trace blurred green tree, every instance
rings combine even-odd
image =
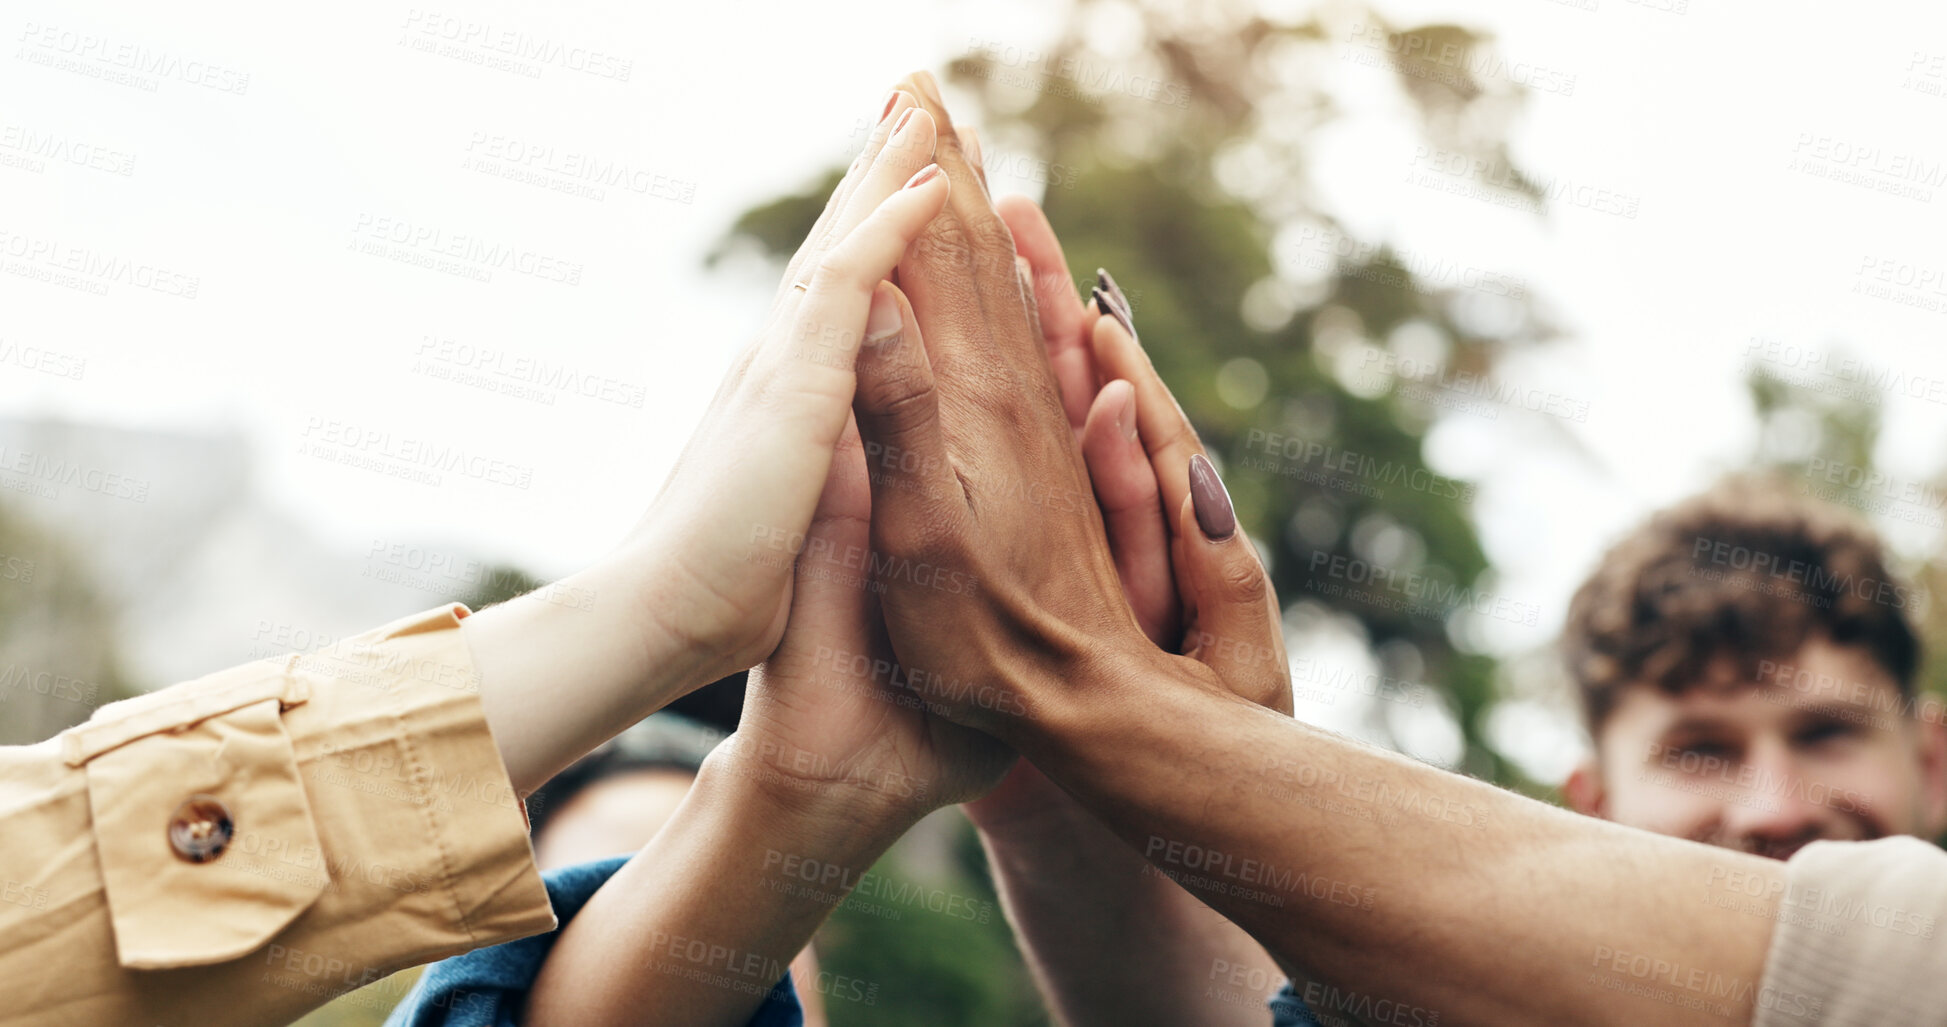
[[[1398,605],[1368,590],[1344,589],[1312,569],[1338,557],[1467,589],[1487,583],[1491,571],[1467,512],[1472,486],[1437,475],[1421,454],[1427,428],[1446,411],[1484,402],[1469,395],[1510,349],[1544,343],[1556,334],[1519,279],[1487,273],[1459,274],[1351,233],[1310,184],[1309,143],[1344,113],[1333,96],[1333,62],[1379,65],[1408,100],[1426,145],[1501,169],[1493,186],[1539,204],[1541,191],[1509,157],[1505,133],[1524,93],[1501,77],[1474,73],[1497,65],[1487,36],[1452,24],[1396,29],[1374,10],[1356,7],[1277,21],[1242,3],[1197,5],[1193,14],[1170,5],[1081,2],[1059,40],[1028,62],[1016,48],[982,44],[952,63],[950,78],[980,98],[962,118],[980,125],[987,157],[1033,168],[1046,188],[1043,203],[1075,269],[1111,268],[1131,298],[1145,346],[1224,467],[1242,521],[1264,549],[1278,592],[1299,617],[1348,614],[1389,678],[1437,683],[1467,741],[1461,769],[1491,780],[1520,784],[1518,772],[1482,738],[1475,720],[1492,698],[1493,660],[1456,642],[1450,621],[1470,615],[1464,602]],[[801,191],[741,215],[713,259],[747,246],[780,260],[801,242],[841,172],[834,171]],[[1107,7],[1140,19],[1141,43],[1110,58],[1090,48],[1092,20]],[[1075,271],[1080,289],[1093,285],[1093,271]],[[1435,374],[1400,373],[1406,366],[1438,368]],[[1389,736],[1382,711],[1371,726]]]
[[[26,744],[41,741],[87,719],[98,706],[135,694],[119,669],[115,648],[116,626],[112,606],[97,592],[85,567],[59,535],[0,504],[0,744]]]
[[[1818,371],[1793,375],[1756,360],[1747,373],[1747,385],[1760,428],[1749,464],[1781,474],[1807,494],[1858,511],[1883,529],[1901,528],[1909,550],[1929,554],[1917,557],[1895,545],[1895,572],[1909,577],[1918,590],[1907,610],[1926,645],[1919,686],[1936,697],[1947,697],[1947,654],[1936,641],[1947,637],[1947,606],[1940,601],[1941,587],[1947,587],[1947,564],[1940,542],[1947,533],[1947,472],[1908,480],[1878,465],[1875,457],[1880,441],[1883,411],[1882,394],[1858,380]],[[1820,367],[1844,367],[1846,361],[1835,356]]]
[[[1488,187],[1537,210],[1544,191],[1512,162],[1505,135],[1525,96],[1498,68],[1489,37],[1445,23],[1397,30],[1376,11],[1357,4],[1277,19],[1244,2],[1181,5],[1082,1],[1074,5],[1056,42],[1033,49],[981,42],[952,63],[949,78],[979,100],[959,117],[980,126],[988,168],[1028,169],[1085,294],[1098,266],[1110,268],[1130,298],[1146,349],[1221,463],[1241,521],[1264,552],[1293,633],[1324,623],[1352,631],[1387,679],[1430,683],[1465,740],[1459,770],[1537,792],[1483,737],[1478,721],[1494,698],[1495,660],[1465,644],[1469,589],[1492,588],[1492,572],[1468,513],[1473,488],[1428,467],[1421,444],[1434,420],[1483,403],[1467,384],[1492,382],[1495,365],[1513,349],[1544,344],[1557,334],[1519,279],[1471,268],[1464,274],[1351,232],[1312,185],[1309,157],[1322,129],[1348,116],[1333,92],[1339,70],[1355,64],[1374,69],[1360,87],[1397,88],[1427,148],[1498,171]],[[798,193],[749,209],[711,259],[749,249],[781,261],[802,241],[842,172],[831,171]],[[830,966],[905,966],[901,925],[849,924],[827,952]],[[1334,558],[1459,589],[1457,601],[1402,604],[1329,574]],[[950,1022],[917,1007],[859,1017],[834,1009],[834,1023]],[[1016,966],[986,971],[953,961],[997,990],[1024,979]],[[1375,737],[1393,738],[1388,703],[1372,703],[1365,725]],[[960,991],[949,964],[928,971],[937,986]],[[1098,48],[1103,37],[1130,41],[1110,53]],[[1399,374],[1403,359],[1436,372]]]

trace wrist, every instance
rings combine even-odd
[[[624,726],[678,695],[656,681],[668,664],[652,660],[645,645],[646,629],[635,615],[623,578],[612,564],[604,562],[467,617],[460,625],[479,677],[481,704],[516,791],[527,793]]]
[[[746,668],[730,658],[730,629],[722,617],[708,618],[701,598],[709,594],[673,555],[674,549],[649,538],[633,539],[587,572],[600,580],[596,588],[617,598],[605,605],[607,613],[619,621],[614,628],[630,639],[645,693],[654,697],[656,709],[707,684]]]
[[[1069,658],[1055,679],[1036,687],[1034,704],[1018,725],[1009,725],[1017,735],[1003,739],[1056,781],[1062,776],[1053,772],[1058,760],[1087,752],[1116,749],[1133,751],[1141,733],[1178,700],[1203,693],[1229,695],[1207,667],[1191,659],[1167,653],[1144,640],[1140,645],[1112,645]]]
[[[1071,797],[1030,763],[1022,760],[994,790],[984,797],[964,803],[962,809],[978,832],[993,845],[1004,847],[1039,844],[1045,840],[1060,837],[1070,831],[1077,819],[1088,815]]]
[[[767,831],[817,849],[823,858],[866,867],[933,808],[925,802],[925,783],[908,778],[860,780],[832,780],[809,775],[806,771],[822,764],[822,760],[791,745],[758,738],[740,729],[712,751],[699,773],[698,784],[710,783],[710,794],[766,825]]]

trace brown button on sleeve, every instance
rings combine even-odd
[[[86,766],[90,802],[96,823],[96,841],[120,962],[134,968],[189,966],[232,959],[264,944],[307,909],[329,883],[312,814],[276,699],[269,699],[175,730],[143,738],[94,757]]]
[[[479,703],[476,672],[458,626],[467,610],[455,604],[407,618],[318,652],[253,663],[102,708],[91,721],[39,745],[0,749],[0,1016],[10,1024],[148,1023],[213,1025],[287,1023],[334,996],[416,964],[549,929],[555,923],[527,839],[525,822]]]
[[[235,826],[227,808],[215,796],[197,795],[187,800],[178,808],[169,825],[169,839],[176,856],[193,863],[207,862],[222,855],[234,834]]]

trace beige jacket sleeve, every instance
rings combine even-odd
[[[1757,1003],[1754,1027],[1851,1027],[1947,1023],[1947,938],[1941,937],[1941,920],[1947,916],[1947,852],[1915,837],[1894,837],[1866,843],[1820,842],[1806,846],[1789,861]]]
[[[321,651],[249,664],[99,709],[89,721],[37,745],[0,750],[0,1022],[34,1024],[282,1024],[335,996],[404,967],[550,929],[554,921],[526,834],[526,822],[482,713],[473,664],[458,627],[467,609],[456,605],[410,617]]]

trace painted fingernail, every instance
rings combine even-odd
[[[1235,533],[1236,525],[1234,509],[1226,490],[1209,460],[1200,453],[1192,456],[1189,462],[1189,478],[1194,511],[1200,527],[1207,538],[1214,542],[1225,541]]]
[[[1129,314],[1100,287],[1098,286],[1093,289],[1092,295],[1099,310],[1103,313],[1113,317],[1132,338],[1138,338]]]
[[[901,90],[895,89],[889,92],[882,107],[882,111],[877,123],[883,123],[898,104],[901,97],[906,95]]]
[[[903,187],[908,189],[917,188],[927,183],[939,174],[941,169],[936,162],[923,168],[913,176]]]
[[[1117,380],[1105,388],[1114,388],[1119,385],[1124,396],[1117,408],[1115,419],[1116,426],[1126,441],[1133,443],[1138,439],[1138,423],[1136,407],[1136,397],[1133,385],[1124,380]]]
[[[1132,315],[1132,311],[1127,298],[1108,271],[1103,268],[1097,268],[1098,280],[1112,299],[1120,306],[1126,315]]]
[[[890,288],[876,288],[873,293],[863,341],[864,346],[878,347],[897,339],[903,327],[903,323],[897,300]]]

